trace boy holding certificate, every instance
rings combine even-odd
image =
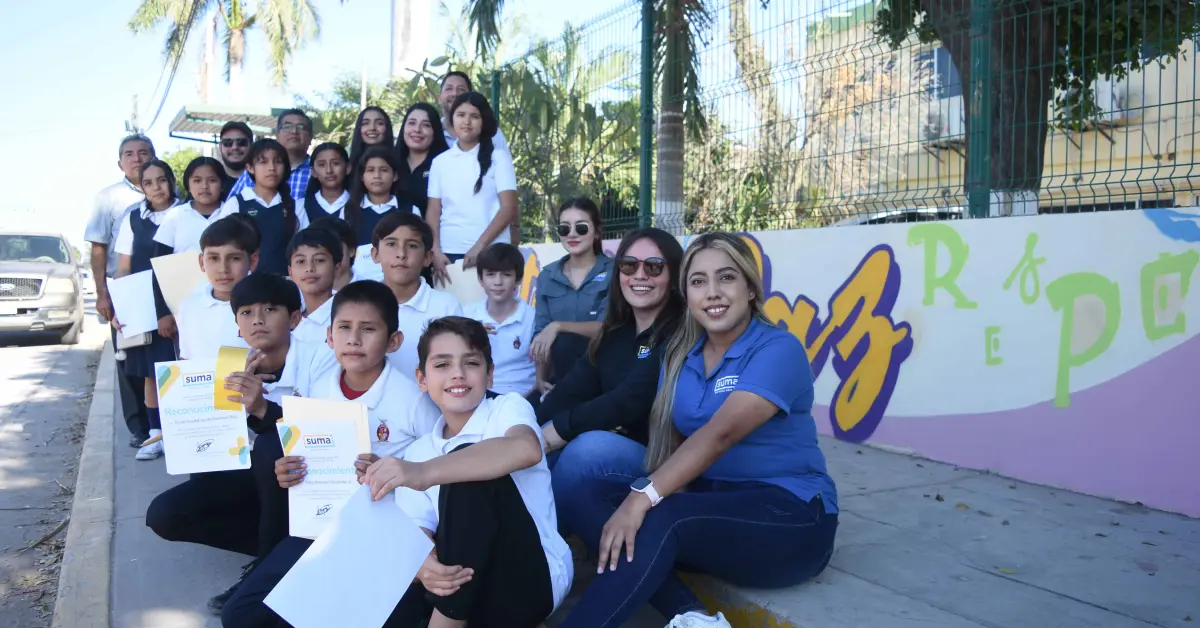
[[[343,260],[342,245],[333,233],[324,229],[309,227],[296,234],[288,245],[289,276],[301,292],[303,308],[302,318],[292,335],[304,342],[324,344],[329,326],[334,284],[338,266]]]
[[[359,281],[347,285],[334,296],[328,342],[339,364],[298,391],[304,396],[339,401],[357,401],[367,406],[372,454],[361,456],[356,466],[363,469],[382,457],[402,456],[409,445],[431,431],[440,413],[428,395],[386,358],[405,341],[399,329],[398,308],[392,291],[379,282]],[[284,456],[279,439],[270,437],[264,432],[256,443],[254,464],[256,468],[268,447],[277,447],[273,467],[275,486],[259,485],[264,507],[274,510],[269,516],[265,511],[261,526],[283,521],[283,527],[275,529],[281,538],[270,553],[241,585],[222,613],[223,626],[268,626],[285,625],[262,601],[311,543],[309,539],[287,536],[287,489],[299,485],[307,474],[304,460],[295,456]]]
[[[234,285],[249,275],[257,263],[258,235],[244,220],[237,218],[223,218],[212,223],[201,233],[199,263],[207,278],[207,284],[203,285],[184,300],[176,317],[179,330],[180,358],[185,360],[215,358],[221,346],[246,347],[245,342],[241,339],[233,312],[229,305]]]

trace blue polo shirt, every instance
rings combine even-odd
[[[778,485],[807,502],[819,493],[828,513],[838,512],[835,483],[828,475],[823,454],[819,447],[815,422],[811,414],[814,397],[813,376],[804,347],[793,334],[756,318],[730,347],[712,374],[706,376],[702,351],[706,339],[702,338],[689,353],[676,385],[673,422],[683,436],[689,437],[709,421],[732,391],[745,391],[759,396],[775,405],[780,411],[728,450],[701,475],[706,479],[722,481],[755,481]]]

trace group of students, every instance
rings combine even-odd
[[[219,162],[203,157],[189,164],[183,180],[191,202],[177,205],[173,172],[161,161],[144,158],[135,182],[146,198],[123,218],[116,241],[119,274],[148,268],[151,257],[194,250],[208,280],[183,302],[176,316],[164,315],[151,344],[126,350],[126,375],[151,377],[154,361],[212,358],[220,346],[249,347],[246,367],[223,383],[231,400],[244,406],[252,435],[249,470],[196,474],[152,500],[146,524],[165,540],[200,544],[254,557],[235,582],[207,603],[227,627],[287,626],[263,601],[311,543],[288,534],[287,490],[305,480],[305,460],[285,455],[275,427],[285,395],[360,402],[368,408],[371,451],[355,463],[374,500],[393,498],[435,544],[386,626],[535,628],[565,600],[574,579],[574,560],[566,539],[579,538],[599,571],[561,626],[620,626],[647,602],[677,627],[729,625],[720,614],[711,617],[675,570],[705,572],[743,586],[786,587],[817,575],[830,560],[837,523],[837,496],[815,434],[812,372],[802,343],[763,317],[764,289],[753,254],[740,238],[723,232],[697,236],[684,251],[676,237],[647,227],[626,234],[611,257],[603,252],[601,213],[587,198],[570,199],[560,206],[557,230],[567,254],[539,271],[533,308],[518,297],[526,260],[510,241],[516,202],[510,164],[485,98],[467,90],[447,107],[456,130],[455,146],[432,158],[416,140],[445,140],[433,107],[412,106],[400,131],[407,169],[377,139],[392,140],[387,114],[370,109],[360,115],[350,154],[335,144],[315,148],[303,200],[291,192],[290,146],[263,139],[249,145],[246,170],[252,184],[237,191]],[[473,269],[487,297],[465,305],[433,286],[457,258]],[[139,458],[162,454],[160,422],[152,409],[150,442],[139,447]],[[405,186],[424,165],[429,170],[424,207]],[[331,577],[388,577],[388,569],[364,555],[362,572]],[[146,407],[156,407],[153,382],[146,380]]]

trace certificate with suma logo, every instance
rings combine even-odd
[[[293,536],[314,539],[334,520],[342,506],[358,487],[354,464],[359,455],[371,452],[368,430],[368,410],[362,403],[344,402],[288,396],[282,399],[283,419],[276,424],[285,456],[302,456],[307,467],[307,474],[301,483],[288,489],[289,533]]]
[[[245,413],[239,405],[238,410],[224,410],[214,407],[213,391],[216,368],[216,359],[156,362],[155,369],[167,472],[174,475],[243,469],[250,469],[249,438]]]

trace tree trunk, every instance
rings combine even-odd
[[[684,19],[680,0],[667,0],[667,23],[662,26],[665,30],[665,42],[660,109],[657,133],[657,173],[654,223],[658,227],[678,235],[683,233],[686,223],[683,180],[684,160],[684,121],[683,114],[684,92],[684,65],[687,61],[686,52],[687,23]]]
[[[1053,96],[1052,79],[1056,37],[1052,12],[1045,9],[1040,0],[1012,1],[994,0],[995,8],[991,22],[990,55],[991,88],[987,96],[991,110],[988,155],[989,163],[987,185],[991,192],[990,215],[1037,214],[1037,199],[1043,172],[1045,143],[1048,131],[1048,105]],[[971,89],[970,0],[921,0],[921,6],[930,17],[962,80],[966,136],[970,137],[972,104]]]
[[[778,96],[772,80],[772,67],[761,46],[756,40],[750,24],[746,0],[731,0],[729,36],[733,44],[733,51],[739,70],[739,79],[754,103],[760,125],[759,154],[775,159],[780,157],[784,145],[796,135],[791,130],[780,110]]]
[[[245,52],[245,30],[241,28],[231,30],[229,39],[228,56],[229,82],[230,99],[233,104],[240,104],[244,99],[244,89],[242,77]]]

